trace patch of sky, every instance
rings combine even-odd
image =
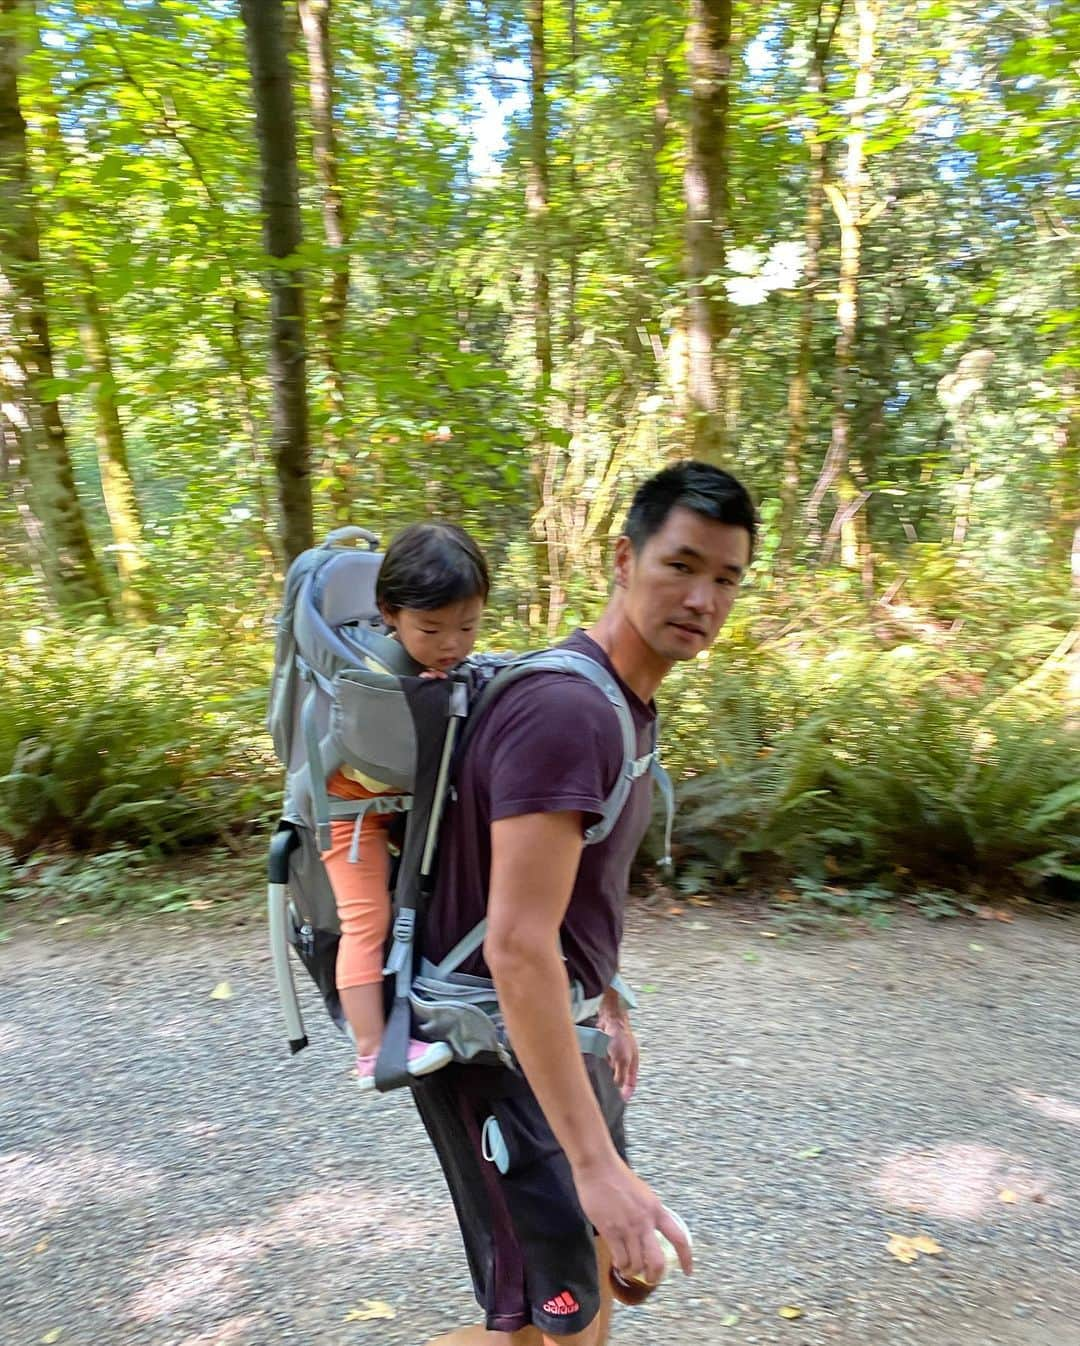
[[[746,67],[752,75],[759,76],[772,73],[777,70],[780,64],[779,53],[775,50],[775,45],[782,34],[783,28],[781,24],[775,22],[766,25],[747,47],[744,56]]]
[[[725,278],[725,287],[730,301],[737,306],[749,307],[761,303],[775,290],[794,288],[803,274],[805,247],[802,241],[781,241],[771,245],[766,252],[752,245],[734,249],[728,254],[728,269],[736,274]]]
[[[472,176],[483,179],[496,176],[500,170],[502,156],[506,150],[508,124],[513,117],[528,108],[527,68],[523,60],[515,59],[497,62],[490,76],[469,81],[474,91],[470,118],[472,135],[469,158],[469,171]]]
[[[977,166],[977,157],[972,153],[954,148],[951,148],[936,161],[936,170],[939,177],[944,183],[953,184],[970,179]]]

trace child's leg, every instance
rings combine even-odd
[[[389,867],[387,816],[368,813],[361,824],[358,857],[355,863],[348,859],[355,824],[351,820],[336,820],[331,827],[332,846],[322,857],[335,895],[341,929],[336,976],[342,1007],[356,1041],[358,1055],[367,1056],[378,1052],[384,1029],[383,988],[384,948],[390,922]]]

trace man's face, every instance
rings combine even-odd
[[[750,537],[745,527],[715,522],[689,509],[680,507],[671,510],[662,528],[647,540],[636,554],[625,536],[619,539],[616,549],[616,582],[623,591],[624,612],[644,643],[661,659],[671,662],[689,660],[711,646],[728,616],[750,558]]]

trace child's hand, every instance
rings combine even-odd
[[[421,679],[427,679],[431,680],[438,679],[444,680],[448,677],[448,673],[441,670],[431,669],[427,669],[419,675]]]

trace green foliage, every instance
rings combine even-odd
[[[1073,781],[1078,749],[1075,733],[1064,729],[1055,703],[1042,699],[1017,719],[997,715],[983,722],[970,706],[953,704],[937,678],[895,707],[867,695],[866,679],[880,677],[891,692],[901,693],[884,659],[860,663],[835,687],[831,705],[808,705],[797,726],[763,744],[751,758],[729,753],[733,761],[687,781],[681,792],[677,841],[712,860],[717,877],[734,878],[764,861],[820,876],[872,877],[889,872],[921,879],[967,878],[1006,885],[1017,878],[1029,884],[1053,877],[1076,879],[1080,857],[1080,821]],[[732,728],[763,717],[761,706],[733,706]]]
[[[266,812],[277,777],[258,727],[267,673],[265,642],[194,620],[187,627],[116,633],[95,625],[76,633],[42,626],[7,631],[1,671],[8,689],[0,715],[0,831],[23,856],[42,843],[63,836],[79,849],[119,844],[160,853],[242,832]]]
[[[973,621],[968,645],[869,647],[863,630],[846,636],[834,627],[808,629],[757,648],[718,649],[703,668],[680,670],[665,691],[668,755],[684,775],[675,837],[685,857],[698,857],[715,881],[728,882],[756,872],[799,873],[834,907],[852,901],[852,883],[885,881],[902,889],[930,884],[1039,885],[1048,880],[1076,881],[1080,859],[1080,793],[1076,785],[1080,732],[1064,711],[1065,664],[1053,662],[1056,633],[1037,624],[1018,626],[978,663],[973,656],[987,632]],[[844,891],[822,888],[836,879]]]
[[[814,18],[837,10],[786,0],[739,11],[730,92],[728,261],[710,291],[730,295],[731,458],[758,495],[766,525],[753,584],[711,658],[676,672],[664,690],[667,760],[685,780],[678,835],[692,887],[770,870],[801,873],[823,915],[838,902],[876,911],[876,890],[912,889],[945,915],[951,883],[1078,881],[1075,733],[1061,712],[1062,668],[1039,674],[1071,626],[1068,561],[1078,514],[1080,314],[1075,253],[1078,126],[1068,111],[1079,20],[1062,2],[986,9],[954,2],[882,7],[867,128],[857,327],[850,371],[836,370],[837,222],[826,205],[819,280],[810,287],[802,267],[812,143],[826,146],[835,180],[849,145],[856,59],[855,11],[844,5],[820,95],[809,77]],[[447,515],[471,528],[491,553],[495,590],[487,640],[496,649],[544,643],[546,536],[562,564],[563,628],[594,616],[607,591],[606,553],[635,481],[686,444],[685,178],[689,103],[685,7],[648,0],[546,7],[548,201],[540,240],[526,203],[532,165],[528,31],[520,6],[343,0],[331,10],[336,131],[349,277],[336,402],[320,315],[339,254],[325,239],[303,50],[294,51],[304,244],[283,266],[304,272],[316,527],[325,532],[338,486],[350,495],[352,519],[386,534],[417,516]],[[39,211],[56,379],[81,499],[106,562],[113,558],[95,440],[94,392],[112,379],[143,522],[148,591],[163,625],[144,631],[54,630],[28,503],[3,441],[0,548],[5,577],[0,734],[0,830],[23,852],[50,842],[129,849],[41,881],[86,885],[85,901],[131,872],[130,856],[230,835],[258,821],[278,784],[260,729],[273,607],[279,588],[259,178],[242,29],[236,5],[53,2],[26,14],[19,82]],[[804,505],[829,443],[837,376],[846,373],[875,603],[857,572],[825,569],[817,552],[779,552],[780,482],[793,466]],[[788,398],[810,295],[809,420],[798,462],[787,464]],[[540,253],[548,261],[553,387],[538,392],[534,299]],[[107,328],[112,374],[96,373],[79,339],[89,276]],[[957,371],[972,351],[992,355],[985,381],[959,397]],[[9,315],[0,308],[0,357],[6,357]]]

